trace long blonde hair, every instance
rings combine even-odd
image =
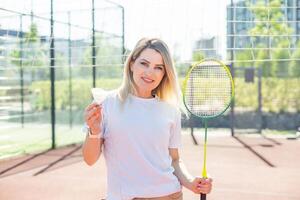
[[[138,41],[135,47],[131,52],[127,58],[125,63],[123,76],[123,80],[122,84],[119,89],[119,97],[122,103],[124,102],[128,96],[129,93],[133,93],[137,90],[134,85],[133,74],[130,69],[130,65],[136,60],[145,49],[149,48],[158,51],[162,57],[165,67],[165,74],[160,83],[151,93],[159,97],[159,99],[164,101],[179,108],[180,104],[181,92],[178,80],[176,71],[168,46],[161,40],[157,38],[143,38]]]

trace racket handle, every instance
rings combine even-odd
[[[206,194],[202,194],[201,192],[201,194],[200,198],[201,196],[200,200],[206,200]]]

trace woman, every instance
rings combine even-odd
[[[180,91],[175,69],[167,45],[159,39],[150,39],[144,38],[139,41],[125,62],[123,82],[119,89],[110,93],[101,104],[92,103],[85,109],[85,120],[89,130],[83,148],[83,156],[86,163],[91,166],[97,161],[103,149],[107,167],[108,185],[107,200],[156,199],[154,200],[182,199],[182,185],[197,194],[203,193],[208,194],[211,190],[213,180],[193,176],[189,174],[181,160],[178,149],[181,144],[181,115],[179,107],[180,101]]]

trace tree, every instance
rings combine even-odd
[[[274,60],[272,64],[273,67],[271,68],[274,70],[274,74],[279,77],[287,77],[289,74],[290,62],[289,60],[291,56],[290,57],[289,51],[285,48],[288,48],[289,44],[288,46],[287,41],[281,41],[277,46],[278,49],[274,50],[272,53],[272,57]]]
[[[248,49],[249,48],[251,47],[247,46],[246,47],[247,49],[242,51],[237,52],[235,56],[237,57],[235,59],[237,60],[235,65],[239,67],[252,67],[253,65],[253,61],[251,60],[254,60],[251,50]]]
[[[269,59],[269,52],[264,50],[258,50],[256,53],[255,67],[260,69],[261,67],[263,76],[269,77],[270,76],[274,76],[275,74],[275,70],[273,68],[273,64],[272,66],[271,61],[264,61]],[[260,44],[256,47],[261,48],[264,46]]]
[[[198,62],[205,58],[205,56],[202,52],[198,51],[194,51],[192,55],[192,58],[193,62]]]
[[[254,52],[255,57],[257,57],[256,66],[263,68],[263,76],[273,76],[278,75],[287,74],[289,70],[289,61],[281,61],[281,59],[286,59],[290,57],[285,48],[288,48],[290,45],[290,34],[294,31],[288,25],[287,23],[283,21],[285,17],[281,9],[281,0],[269,0],[269,2],[266,6],[266,1],[262,0],[258,0],[254,5],[248,2],[248,5],[254,17],[255,26],[248,31],[251,36],[251,38],[254,42],[255,46],[261,48],[257,51]],[[286,35],[284,37],[279,35]],[[262,59],[265,61],[258,61]],[[272,61],[273,58],[276,61]],[[274,51],[270,49],[275,49]]]
[[[123,65],[122,67],[123,60],[122,49],[120,45],[116,45],[111,42],[112,40],[107,39],[105,35],[100,33],[96,35],[96,64],[97,70],[100,74],[105,76],[107,77],[111,77],[120,76],[122,73]],[[92,66],[92,48],[88,47],[84,52],[82,63],[85,66]],[[88,70],[88,68],[83,68],[80,70],[82,75],[88,76],[91,74],[91,70]]]
[[[296,77],[300,77],[300,40],[297,45],[297,50],[293,52],[291,65],[290,74],[291,76]]]
[[[46,65],[47,57],[47,53],[45,49],[41,43],[38,34],[38,30],[36,24],[34,24],[34,23],[30,25],[28,34],[26,33],[24,38],[19,38],[23,40],[23,46],[21,50],[20,45],[18,42],[16,45],[16,49],[10,52],[10,62],[14,65],[19,66],[20,64],[20,60],[22,60],[22,66],[25,67],[31,67],[31,74],[32,80],[35,80],[36,76],[35,76],[37,71],[38,71],[37,67],[45,66]],[[22,50],[22,54],[21,56],[21,52]]]

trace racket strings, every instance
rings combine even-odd
[[[187,82],[185,94],[185,100],[191,112],[199,116],[206,117],[215,116],[221,113],[227,107],[230,102],[231,98],[232,90],[231,80],[228,73],[224,67],[219,64],[211,63],[202,63],[194,67],[190,73],[189,78]]]

